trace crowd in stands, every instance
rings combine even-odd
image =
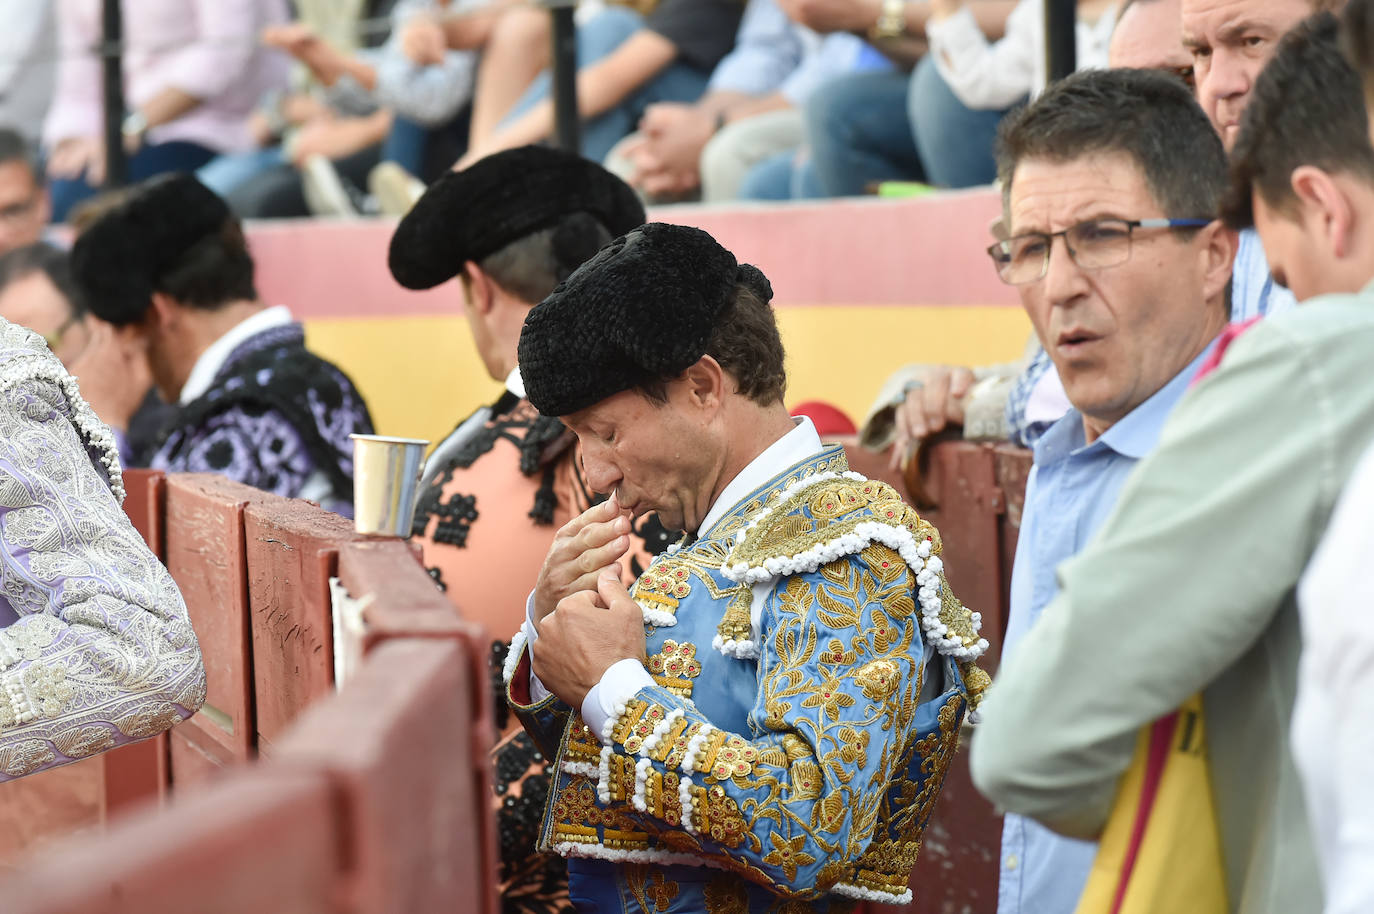
[[[713,910],[762,910],[778,898],[900,900],[929,807],[903,817],[887,799],[940,788],[913,748],[957,738],[956,708],[979,708],[970,760],[975,785],[1004,812],[998,914],[1171,910],[1351,914],[1374,909],[1374,801],[1366,775],[1371,750],[1370,499],[1374,497],[1374,146],[1374,0],[1079,0],[1075,27],[1078,73],[1046,85],[1044,0],[671,0],[578,4],[576,80],[582,155],[556,150],[549,10],[513,0],[125,0],[126,189],[105,193],[97,0],[0,3],[0,355],[34,373],[0,378],[0,423],[39,422],[50,440],[25,450],[19,431],[0,444],[0,569],[30,568],[31,532],[8,516],[17,499],[71,501],[39,452],[99,453],[78,484],[119,493],[118,465],[216,473],[348,514],[353,496],[350,436],[373,431],[366,403],[342,369],[311,353],[289,309],[259,299],[242,219],[396,214],[388,265],[397,284],[418,290],[456,281],[479,355],[502,396],[459,423],[426,465],[413,537],[436,584],[512,645],[495,644],[499,698],[514,709],[497,751],[504,881],[514,909],[648,907],[651,877]],[[936,532],[888,501],[889,488],[853,485],[809,419],[790,420],[769,280],[700,231],[646,222],[645,205],[858,196],[895,182],[951,189],[998,183],[1004,208],[988,239],[989,269],[1016,291],[1035,332],[1013,364],[903,366],[877,394],[859,437],[902,468],[937,434],[1013,443],[1033,452],[997,680],[978,671],[979,622],[944,585]],[[153,590],[122,596],[110,619],[153,614],[169,632],[157,688],[170,691],[167,727],[204,701],[180,605],[146,566]],[[4,570],[27,589],[0,588],[0,672],[49,660],[17,640],[55,582]],[[37,716],[54,747],[64,698],[48,690],[49,712],[0,703],[0,750]],[[685,854],[748,877],[747,890],[710,882]],[[75,596],[50,601],[65,626],[86,610]],[[647,640],[593,637],[601,618]],[[1162,773],[1188,789],[1130,793]],[[911,577],[894,597],[889,563]],[[819,619],[798,639],[787,618]],[[92,409],[114,436],[88,430]]]

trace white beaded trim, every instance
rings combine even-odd
[[[732,639],[724,639],[718,634],[713,637],[712,648],[727,657],[735,659],[757,659],[760,655],[757,643],[751,639],[740,640]]]
[[[704,750],[707,741],[714,728],[709,724],[704,723],[698,731],[688,742],[680,767],[683,774],[689,774],[694,770],[698,758]]]
[[[71,422],[92,449],[98,452],[100,462],[105,468],[110,487],[118,503],[122,505],[126,495],[116,440],[108,427],[99,419],[81,394],[77,379],[68,373],[49,350],[41,337],[23,327],[0,320],[5,342],[13,342],[32,351],[33,360],[12,361],[0,371],[0,389],[7,388],[13,384],[27,380],[47,381],[57,386],[66,399],[71,411]]]
[[[592,858],[616,862],[674,864],[681,864],[695,866],[712,866],[711,862],[694,855],[648,849],[636,850],[610,848],[594,843],[562,842],[553,845],[554,852],[564,857],[575,857]]]
[[[655,627],[670,627],[675,626],[677,621],[675,615],[666,611],[655,608],[642,602],[636,601],[640,608],[645,622]]]
[[[561,765],[561,770],[565,773],[573,775],[580,775],[592,778],[599,778],[599,771],[598,766],[588,762],[565,761]]]
[[[684,775],[679,780],[679,800],[681,811],[681,826],[688,834],[696,835],[698,831],[692,819],[691,790],[694,785],[690,777]]]
[[[522,627],[511,640],[503,665],[502,673],[503,683],[509,686],[519,665],[521,655],[526,648],[528,640],[527,634]]]
[[[598,798],[603,805],[611,803],[610,778],[610,759],[612,755],[612,750],[610,746],[604,746],[601,751],[598,768]]]
[[[958,637],[949,637],[948,629],[939,619],[941,604],[939,575],[943,568],[941,560],[930,555],[930,543],[924,540],[918,542],[909,529],[873,521],[857,524],[853,531],[790,557],[770,557],[759,567],[743,562],[722,566],[723,575],[734,582],[752,584],[797,574],[811,573],[823,565],[860,552],[874,541],[896,551],[916,576],[918,602],[921,608],[921,626],[929,643],[940,653],[960,661],[974,661],[988,648],[987,640],[980,638],[973,646],[966,646]],[[770,507],[738,536],[740,541],[772,512]],[[806,485],[838,478],[840,474],[824,473],[804,481]],[[981,613],[970,613],[974,633],[981,630]],[[843,477],[858,481],[868,481],[857,473],[844,473]],[[801,488],[799,483],[786,490],[784,498]]]
[[[636,762],[635,771],[635,788],[631,803],[637,811],[647,812],[646,791],[648,774],[652,764],[651,760],[647,758],[641,758]]]
[[[627,712],[627,703],[623,701],[616,703],[612,713],[603,724],[600,735],[602,744],[607,744],[611,743],[614,732],[618,725],[620,720]]]
[[[684,717],[686,712],[679,708],[673,708],[655,727],[648,737],[644,740],[638,753],[641,758],[647,759],[652,751],[663,739],[671,728],[675,721]]]
[[[0,670],[4,670],[16,665],[23,659],[22,655],[10,645],[12,636],[0,628]]]
[[[38,711],[29,698],[22,682],[22,675],[19,670],[2,677],[4,689],[7,694],[16,725],[26,724],[38,718]]]
[[[857,899],[888,904],[909,904],[914,896],[909,888],[900,894],[884,892],[850,884],[840,883],[831,887],[831,893]]]

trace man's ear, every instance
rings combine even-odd
[[[495,284],[491,277],[474,261],[466,261],[463,266],[462,276],[468,307],[475,313],[482,316],[489,314],[495,305]]]
[[[727,383],[731,383],[720,364],[711,356],[703,355],[697,362],[687,368],[679,379],[683,392],[693,406],[713,410],[718,409],[724,399]]]
[[[1316,233],[1338,259],[1350,255],[1354,212],[1349,201],[1342,189],[1329,173],[1315,166],[1303,165],[1293,171],[1290,182],[1300,206],[1302,224],[1307,233]]]
[[[180,323],[181,313],[181,306],[177,304],[173,298],[165,293],[154,291],[151,298],[151,306],[145,314],[142,322],[149,331],[154,331],[160,329],[172,329]]]
[[[1234,260],[1238,246],[1238,234],[1224,225],[1219,219],[1202,228],[1204,246],[1200,255],[1203,259],[1204,277],[1204,298],[1210,300],[1215,296],[1223,293],[1232,276]]]

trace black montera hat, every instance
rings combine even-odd
[[[640,200],[626,183],[596,163],[569,152],[545,147],[527,146],[487,156],[461,172],[449,172],[434,182],[399,224],[390,244],[388,263],[396,282],[410,289],[428,289],[457,276],[466,261],[478,261],[535,232],[558,225],[564,217],[583,212],[598,221],[614,237],[644,223],[646,213]],[[594,251],[581,248],[567,252],[571,270]],[[577,248],[579,239],[567,239],[569,248]]]
[[[159,283],[195,246],[208,238],[219,236],[233,217],[225,201],[188,173],[155,177],[134,188],[128,198],[98,219],[74,241],[71,258],[73,277],[86,299],[90,310],[98,317],[118,326],[139,321],[151,306],[151,298]]]
[[[566,280],[527,316],[519,342],[518,361],[529,400],[545,415],[565,417],[617,393],[657,379],[674,377],[702,358],[719,317],[732,302],[737,285],[743,282],[766,303],[772,299],[772,288],[759,269],[740,263],[704,230],[652,222],[613,241]]]

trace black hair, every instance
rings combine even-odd
[[[1017,164],[1029,158],[1068,163],[1089,155],[1118,153],[1128,156],[1140,169],[1151,194],[1166,216],[1173,218],[1206,218],[1216,214],[1227,183],[1226,154],[1221,140],[1191,93],[1179,79],[1149,70],[1120,69],[1082,71],[1057,82],[1029,106],[1007,117],[999,130],[997,149],[998,174],[1003,186],[1004,210],[1008,205]]]

